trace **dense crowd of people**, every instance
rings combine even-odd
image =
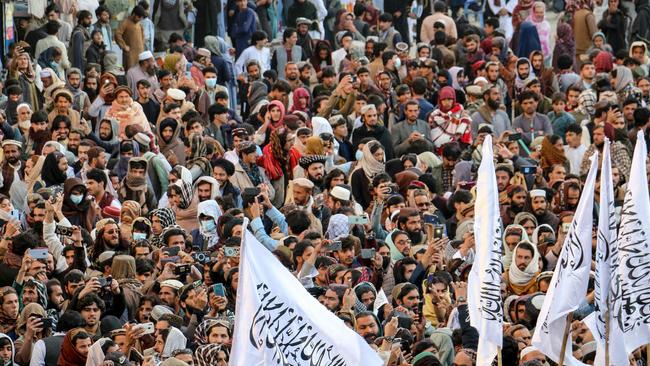
[[[90,0],[29,1],[28,14],[16,14],[16,38],[4,63],[7,70],[0,95],[1,164],[0,195],[0,364],[6,366],[228,365],[235,323],[242,230],[249,230],[319,302],[367,341],[389,366],[474,366],[479,335],[468,321],[467,278],[475,258],[473,222],[477,171],[485,136],[492,136],[503,231],[503,365],[538,366],[552,363],[530,343],[540,310],[581,193],[591,157],[609,138],[617,213],[623,201],[638,130],[648,135],[650,88],[648,48],[650,7],[647,0],[626,1],[556,0],[550,4],[529,0],[390,2],[315,0],[142,1],[137,4]],[[571,326],[574,357],[593,365],[597,342],[582,320],[595,309],[592,285]],[[631,365],[645,365],[645,348],[629,355]]]

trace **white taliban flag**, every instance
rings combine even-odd
[[[470,317],[470,324],[477,329],[479,336],[476,366],[487,366],[492,365],[493,360],[502,344],[503,336],[503,313],[500,288],[501,282],[501,272],[502,232],[499,208],[498,191],[494,171],[493,150],[491,136],[487,135],[482,146],[482,158],[478,173],[476,198],[475,203],[474,227],[476,255],[468,280],[468,309]]]
[[[646,169],[647,149],[643,132],[639,130],[632,163],[630,177],[622,209],[617,242],[618,248],[612,264],[612,278],[610,295],[611,299],[611,310],[613,319],[611,323],[611,340],[615,334],[624,339],[626,354],[628,354],[640,346],[650,343],[650,276],[650,257],[649,253],[650,233],[650,207]],[[620,348],[616,349],[610,344],[610,349],[622,353]],[[616,366],[628,364],[610,362]]]
[[[598,152],[591,156],[591,166],[576,210],[575,215],[565,239],[546,297],[537,321],[535,332],[531,343],[554,362],[559,362],[565,329],[567,322],[567,315],[578,309],[580,304],[586,296],[591,266],[592,248],[592,234],[594,193],[598,164]],[[566,347],[564,364],[568,366],[585,365],[573,357],[570,334],[567,334],[568,339]]]
[[[611,324],[610,300],[613,260],[617,254],[617,234],[610,150],[610,142],[607,138],[604,143],[601,170],[599,206],[599,218],[596,256],[594,302],[595,311],[587,317],[584,321],[589,327],[597,343],[597,352],[594,365],[598,366],[621,365],[630,365],[626,352],[612,352],[610,351],[624,349],[622,343],[623,337],[612,333],[606,326],[608,316]],[[609,341],[609,364],[606,363],[606,341]]]
[[[376,352],[372,350],[363,338],[349,328],[337,317],[329,311],[307,292],[301,284],[246,228],[248,223],[246,219],[240,259],[234,336],[230,364],[232,366],[291,365],[322,365],[349,366],[362,365],[379,366],[384,364]]]

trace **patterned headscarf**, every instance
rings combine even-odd
[[[155,216],[159,218],[162,227],[165,228],[172,225],[176,225],[176,218],[174,213],[172,209],[168,208],[162,208],[151,211],[150,215],[150,219],[153,223],[153,217]],[[151,242],[154,247],[160,247],[161,238],[163,233],[157,236],[152,234]]]
[[[226,347],[216,344],[208,344],[200,346],[196,349],[195,353],[196,365],[199,366],[212,366],[217,364],[218,356],[221,351],[225,352],[227,357],[229,352]]]

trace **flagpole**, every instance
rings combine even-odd
[[[570,329],[573,318],[573,314],[572,312],[567,315],[566,324],[563,337],[560,356],[558,364],[558,366],[564,366],[565,353]]]
[[[497,354],[498,366],[502,366],[502,351],[501,347],[497,347]]]
[[[609,345],[610,325],[610,310],[608,305],[608,308],[606,312],[605,327],[605,365],[609,365]]]

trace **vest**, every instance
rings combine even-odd
[[[398,32],[393,28],[395,27],[391,27],[386,33],[385,37],[380,36],[380,41],[386,44],[387,45],[386,50],[390,50],[395,51],[395,45],[394,38],[397,33],[398,35]]]
[[[286,50],[284,46],[279,46],[275,51],[275,56],[276,56],[278,72],[278,77],[284,79],[285,77],[284,70],[285,66],[289,60],[287,58],[287,54]],[[292,51],[291,49],[292,62],[300,62],[302,59],[302,49],[298,46],[293,46]]]
[[[74,49],[72,41],[74,37],[77,32],[82,32],[84,39],[82,49],[82,56],[84,66],[86,61],[86,53],[92,41],[89,31],[83,27],[77,25],[74,29],[71,35],[70,46],[68,49],[68,56],[69,60],[73,60]]]
[[[46,350],[45,359],[45,366],[57,366],[59,356],[64,339],[64,335],[58,335],[56,336],[52,336],[44,338],[43,341],[45,345]]]

